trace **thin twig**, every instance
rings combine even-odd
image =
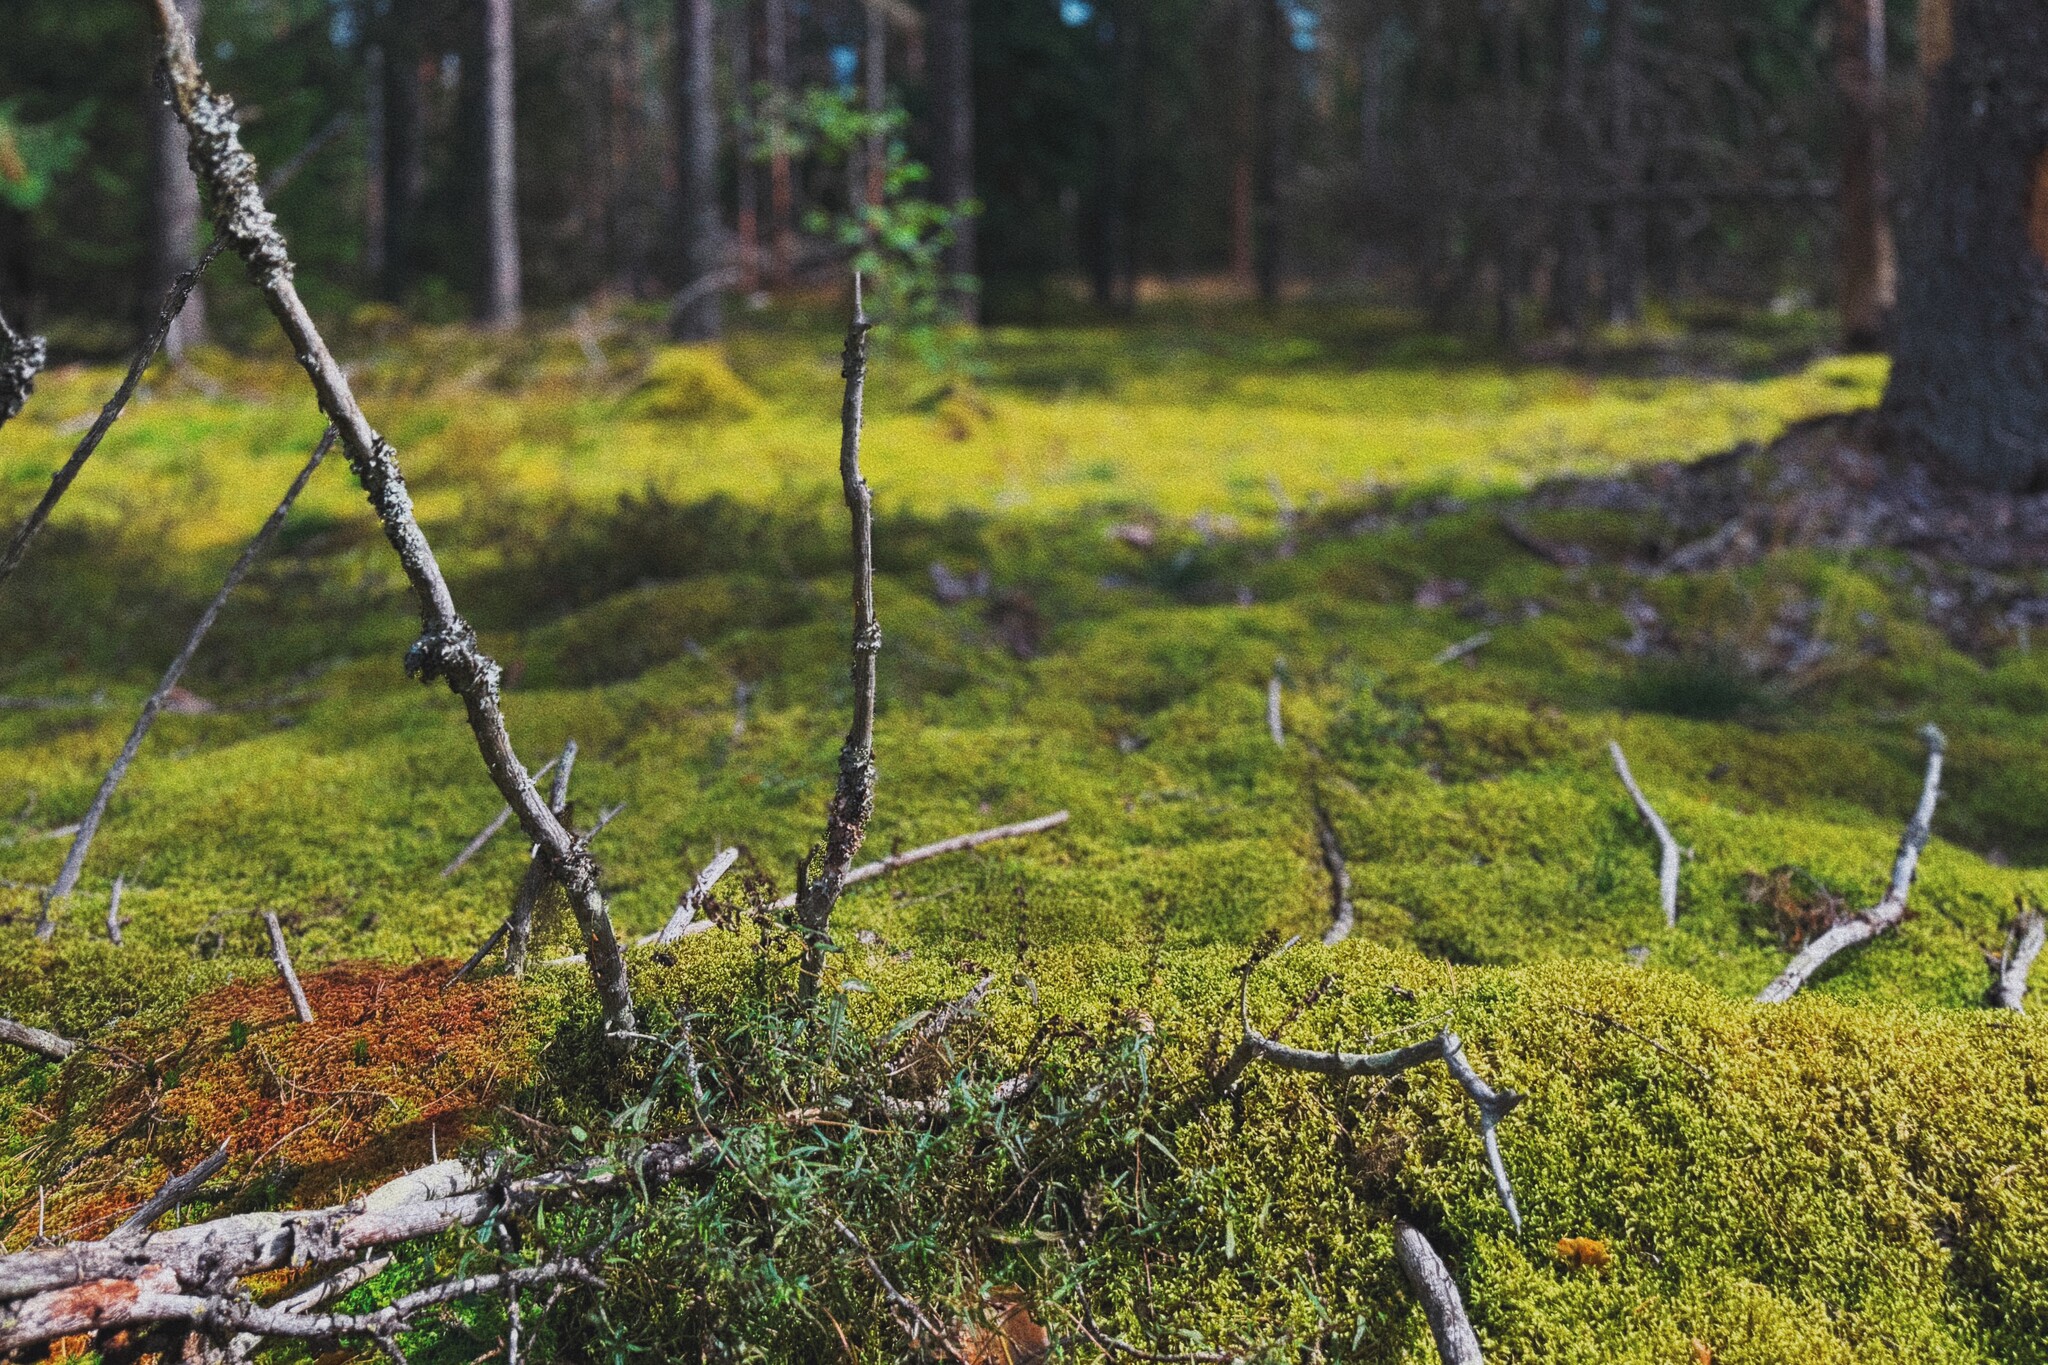
[[[237,585],[281,529],[295,501],[334,444],[337,430],[330,425],[274,510],[229,569],[216,594],[193,627],[181,649],[146,702],[116,760],[106,774],[79,826],[60,872],[45,897],[36,936],[47,940],[55,930],[53,910],[74,890],[94,838],[114,794],[172,692]]]
[[[499,833],[512,817],[512,808],[508,805],[503,807],[456,856],[440,872],[440,877],[446,879],[467,864]],[[554,769],[560,759],[552,758],[538,770],[531,775],[536,783]]]
[[[444,992],[467,977],[504,938],[509,928],[509,921],[502,921],[472,955],[440,988]]]
[[[1268,683],[1266,697],[1266,722],[1269,735],[1276,748],[1284,749],[1286,744],[1282,712],[1282,700],[1283,680],[1280,666],[1277,662]]]
[[[110,1240],[137,1236],[147,1232],[157,1221],[189,1200],[205,1182],[225,1166],[229,1156],[229,1143],[224,1140],[215,1150],[190,1169],[169,1179],[109,1235]]]
[[[832,1222],[841,1237],[862,1260],[866,1268],[896,1312],[914,1350],[939,1352],[955,1360],[964,1360],[948,1334],[941,1330],[918,1304],[900,1291],[892,1282],[879,1262],[862,1240],[841,1218],[835,1215]]]
[[[1996,979],[1991,997],[1996,1006],[2022,1014],[2031,971],[2048,940],[2048,920],[2039,909],[2029,908],[2020,911],[2009,930],[2003,953],[1995,963]]]
[[[332,422],[358,480],[369,496],[418,600],[423,632],[407,654],[408,671],[423,681],[443,680],[461,700],[485,766],[531,842],[540,846],[580,925],[590,970],[608,1028],[631,1030],[635,1017],[623,958],[598,881],[597,863],[548,808],[514,752],[502,713],[499,666],[478,648],[474,630],[458,612],[438,561],[418,522],[393,449],[371,425],[293,285],[290,255],[257,186],[254,160],[242,147],[232,105],[210,89],[199,67],[189,32],[173,0],[154,0],[155,17],[164,40],[163,66],[179,117],[187,130],[190,160],[210,199],[218,240],[232,244],[276,317]]]
[[[77,1050],[81,1044],[48,1031],[19,1023],[10,1019],[0,1018],[0,1042],[31,1052],[53,1061],[61,1061]]]
[[[1482,1365],[1483,1356],[1454,1278],[1427,1238],[1408,1222],[1396,1220],[1395,1254],[1412,1289],[1422,1302],[1442,1365]]]
[[[1591,1012],[1571,1006],[1565,1006],[1567,1012],[1602,1026],[1622,1032],[1634,1037],[1695,1072],[1702,1080],[1712,1081],[1712,1075],[1707,1068],[1679,1054],[1665,1043],[1618,1020],[1603,1012]]]
[[[713,889],[739,858],[739,850],[735,847],[729,847],[722,850],[698,872],[691,885],[679,900],[671,917],[661,930],[641,938],[640,943],[669,943],[682,936],[692,923]]]
[[[273,959],[290,997],[298,1020],[302,1023],[314,1023],[314,1016],[291,962],[281,926],[274,911],[265,910],[262,915],[271,945]]]
[[[828,810],[824,852],[818,871],[800,891],[795,917],[807,939],[800,968],[800,993],[807,1000],[815,996],[822,970],[830,919],[873,815],[876,769],[873,751],[877,665],[882,639],[875,609],[872,498],[859,466],[869,323],[863,309],[861,277],[854,276],[854,314],[847,331],[842,358],[844,386],[841,420],[840,470],[843,496],[850,514],[853,561],[853,633],[850,669],[854,713],[839,756],[839,776]]]
[[[110,942],[116,946],[123,946],[123,922],[120,911],[125,889],[125,876],[117,875],[112,885],[106,917],[106,926]]]
[[[1921,799],[1903,834],[1895,857],[1889,888],[1877,906],[1842,921],[1813,939],[1756,998],[1762,1003],[1783,1003],[1799,991],[1833,956],[1893,928],[1903,920],[1920,857],[1931,835],[1931,823],[1937,804],[1946,743],[1943,733],[1930,723],[1920,731],[1929,748]]]
[[[533,914],[542,888],[549,877],[537,847],[530,856],[509,917],[506,941],[506,968],[513,976],[523,975],[530,945]],[[578,751],[576,740],[569,738],[558,759],[549,800],[549,810],[558,818],[566,812],[569,787]]]
[[[1614,767],[1637,810],[1658,840],[1661,849],[1660,888],[1660,902],[1668,929],[1676,927],[1681,851],[1671,832],[1634,779],[1624,753],[1617,741],[1610,739],[1608,746]]]
[[[1468,656],[1491,643],[1494,637],[1492,631],[1481,631],[1443,649],[1431,659],[1432,664],[1441,666],[1450,664]]]
[[[1348,939],[1355,926],[1355,909],[1350,897],[1351,881],[1347,863],[1331,821],[1322,805],[1318,802],[1314,807],[1318,839],[1323,861],[1330,880],[1332,919],[1322,936],[1323,945],[1332,946]]]

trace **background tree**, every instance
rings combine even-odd
[[[482,316],[489,325],[503,329],[518,325],[521,312],[521,275],[517,199],[512,0],[483,0],[484,107],[486,196],[485,216],[486,285]]]
[[[1883,0],[1838,0],[1836,20],[1837,74],[1845,122],[1841,168],[1840,207],[1841,329],[1845,345],[1853,349],[1874,349],[1880,343],[1896,300],[1896,267],[1885,170],[1885,126],[1886,18]]]
[[[201,211],[199,187],[186,159],[186,134],[162,93],[153,82],[148,97],[148,117],[150,233],[144,296],[161,300],[179,274],[192,266],[199,256]],[[207,338],[205,286],[196,286],[165,337],[164,351],[174,361]],[[194,34],[202,33],[202,0],[178,0],[178,10]]]
[[[933,159],[936,199],[942,207],[961,212],[976,201],[975,164],[975,65],[969,0],[932,0],[927,16],[933,78]],[[966,321],[979,318],[979,292],[963,283],[979,279],[978,241],[974,219],[968,215],[959,222],[944,258],[944,269],[957,285],[951,291],[954,309]]]
[[[678,223],[680,228],[683,284],[670,318],[671,334],[679,341],[706,341],[721,335],[720,277],[725,268],[724,236],[719,208],[719,116],[715,86],[716,29],[713,0],[676,0],[675,14]]]

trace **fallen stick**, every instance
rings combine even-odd
[[[291,999],[296,1016],[301,1023],[314,1023],[314,1016],[291,962],[281,926],[274,911],[265,910],[262,914],[270,942],[273,960]]]
[[[76,1042],[45,1030],[22,1024],[10,1019],[0,1018],[0,1042],[31,1052],[53,1061],[62,1061],[81,1046]]]
[[[1215,1079],[1215,1094],[1229,1094],[1248,1065],[1258,1060],[1285,1069],[1342,1079],[1362,1075],[1389,1077],[1433,1061],[1441,1061],[1473,1102],[1478,1112],[1483,1149],[1499,1196],[1517,1233],[1521,1228],[1521,1216],[1498,1144],[1495,1128],[1524,1098],[1512,1090],[1496,1091],[1479,1076],[1464,1055],[1461,1039],[1446,1028],[1432,1038],[1397,1049],[1371,1054],[1308,1051],[1280,1043],[1257,1032],[1250,1023],[1248,991],[1251,969],[1246,970],[1241,981],[1240,996],[1241,1040]]]
[[[668,922],[660,930],[639,939],[641,945],[672,942],[686,933],[713,889],[739,858],[739,849],[729,846],[721,851],[701,869],[677,904]]]
[[[1314,806],[1318,840],[1323,861],[1331,882],[1332,921],[1321,936],[1324,946],[1333,946],[1348,939],[1355,926],[1355,909],[1350,898],[1351,882],[1346,861],[1334,829],[1323,807],[1319,803]]]
[[[510,917],[497,926],[482,944],[460,968],[445,981],[439,989],[444,992],[468,977],[493,949],[505,938],[511,927]],[[605,828],[625,807],[625,803],[619,803],[602,813],[598,821],[589,832],[579,837],[586,844]],[[582,954],[570,958],[549,960],[545,965],[583,964]]]
[[[1996,975],[1992,996],[1994,1005],[2018,1013],[2024,1013],[2024,1001],[2029,988],[2029,976],[2048,939],[2048,920],[2039,909],[2025,909],[2020,911],[2009,930],[2003,953],[1994,963]]]
[[[1494,637],[1492,631],[1481,631],[1443,649],[1431,659],[1432,664],[1441,666],[1450,664],[1468,656],[1492,642]]]
[[[1834,925],[1811,941],[1755,998],[1761,1003],[1781,1003],[1791,998],[1835,955],[1891,929],[1903,920],[1920,856],[1931,835],[1931,822],[1937,805],[1946,742],[1942,731],[1930,724],[1920,731],[1929,748],[1922,793],[1916,812],[1904,831],[1895,859],[1888,890],[1878,905]]]
[[[187,1171],[169,1179],[147,1200],[109,1234],[109,1240],[138,1236],[147,1232],[161,1218],[182,1205],[209,1179],[227,1164],[230,1145],[224,1140],[215,1150]]]
[[[440,877],[446,880],[468,863],[499,833],[512,817],[512,808],[508,805],[503,807],[456,856],[440,872]],[[560,759],[553,758],[532,774],[532,778],[536,783],[554,769]]]
[[[1610,739],[1608,746],[1612,761],[1622,783],[1640,815],[1656,837],[1661,847],[1660,888],[1660,902],[1668,929],[1676,927],[1681,851],[1671,832],[1634,779],[1624,754],[1617,741]]]
[[[393,1263],[393,1257],[385,1255],[371,1257],[346,1267],[279,1301],[273,1307],[286,1312],[301,1314],[310,1312],[376,1277]],[[251,1359],[264,1339],[255,1333],[241,1332],[230,1341],[227,1352],[228,1360],[238,1365]]]
[[[1422,1302],[1442,1365],[1482,1365],[1483,1356],[1454,1278],[1425,1235],[1406,1221],[1396,1220],[1395,1255],[1411,1287]]]
[[[58,876],[46,894],[36,928],[37,937],[47,941],[55,930],[54,909],[74,890],[98,828],[117,789],[170,696],[237,585],[284,524],[290,509],[334,444],[337,430],[330,425],[272,513],[229,569],[217,593],[202,614],[144,706],[118,756],[106,774],[78,828]]]
[[[635,1016],[624,960],[598,880],[597,864],[547,806],[514,752],[502,711],[499,666],[478,647],[475,631],[458,611],[435,553],[417,519],[393,448],[371,425],[294,286],[289,252],[257,184],[255,161],[242,146],[232,104],[212,90],[199,67],[191,35],[174,0],[153,0],[162,45],[162,70],[188,141],[188,159],[208,195],[218,240],[233,245],[293,348],[401,564],[421,611],[421,633],[406,655],[407,672],[423,682],[442,680],[460,700],[484,765],[531,842],[543,848],[550,872],[563,887],[584,939],[588,964],[608,1033],[633,1032]]]

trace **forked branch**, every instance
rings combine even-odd
[[[1811,940],[1756,998],[1762,1003],[1781,1003],[1791,998],[1835,955],[1890,930],[1903,920],[1921,855],[1931,835],[1931,822],[1937,805],[1946,743],[1944,734],[1932,724],[1920,731],[1929,748],[1922,793],[1916,811],[1904,832],[1896,854],[1888,890],[1877,906],[1839,922]]]
[[[1634,779],[1626,758],[1618,742],[1610,739],[1608,747],[1616,772],[1640,815],[1656,837],[1661,848],[1660,901],[1667,928],[1676,927],[1681,853],[1680,847],[1667,826]]]
[[[406,657],[408,671],[423,681],[443,680],[462,702],[487,771],[564,890],[581,929],[589,967],[602,1004],[607,1033],[622,1037],[636,1031],[625,965],[598,882],[596,861],[548,807],[513,750],[502,713],[498,665],[478,648],[474,631],[457,610],[441,567],[418,522],[392,446],[371,426],[293,284],[290,254],[258,187],[254,160],[242,146],[232,103],[211,90],[199,68],[190,34],[173,0],[152,0],[164,44],[163,63],[176,111],[188,134],[188,157],[208,196],[218,237],[238,252],[305,369],[417,598],[423,629]]]

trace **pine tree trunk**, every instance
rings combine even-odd
[[[1254,151],[1253,218],[1256,285],[1260,299],[1268,304],[1279,300],[1283,263],[1281,187],[1286,156],[1287,87],[1292,70],[1291,49],[1280,12],[1284,0],[1251,0],[1257,10],[1257,57],[1261,70],[1255,102],[1256,141]]]
[[[1555,116],[1558,130],[1556,140],[1561,166],[1561,189],[1556,227],[1557,255],[1548,305],[1551,323],[1569,329],[1576,342],[1583,343],[1588,320],[1588,287],[1593,249],[1593,222],[1586,195],[1591,174],[1591,151],[1585,85],[1585,37],[1588,23],[1587,0],[1559,0],[1559,91]]]
[[[878,121],[867,136],[863,151],[862,182],[857,188],[859,201],[868,205],[882,205],[886,196],[887,140],[878,122],[887,108],[886,72],[888,37],[888,16],[883,6],[870,0],[865,7],[866,30],[863,63],[866,113]]]
[[[742,292],[750,296],[760,289],[759,169],[751,146],[741,144],[735,158],[735,217],[738,282]],[[729,64],[734,94],[744,128],[754,128],[756,108],[753,93],[753,55],[755,36],[752,4],[744,0],[732,11]]]
[[[790,0],[763,0],[763,75],[770,92],[771,106],[768,119],[772,141],[769,163],[771,261],[770,282],[781,287],[789,284],[794,268],[795,247],[793,174],[787,144],[787,124],[793,95],[789,87]]]
[[[383,127],[385,142],[382,164],[385,180],[381,294],[393,302],[402,300],[413,279],[425,185],[425,99],[419,0],[394,0],[386,19]]]
[[[1624,191],[1640,190],[1644,179],[1645,159],[1638,119],[1639,45],[1637,0],[1614,0],[1610,7],[1611,30],[1606,74],[1610,146],[1619,177],[1618,188]],[[1610,324],[1631,325],[1643,321],[1647,219],[1642,200],[1624,192],[1609,211],[1606,274],[1607,313]]]
[[[386,80],[384,47],[379,43],[369,43],[365,49],[363,229],[363,275],[372,286],[380,285],[385,274],[386,225]]]
[[[152,315],[178,275],[193,265],[199,253],[200,190],[186,159],[187,136],[176,115],[153,85],[149,96],[150,200],[151,235],[144,294],[145,306]],[[164,353],[174,361],[207,338],[204,287],[195,288],[166,335]],[[201,30],[202,0],[178,0],[178,10],[195,37]]]
[[[486,294],[483,311],[484,322],[497,329],[518,326],[521,310],[521,279],[516,193],[512,0],[484,0],[484,96],[486,199]]]
[[[972,52],[969,0],[931,0],[927,19],[933,69],[935,137],[935,190],[942,205],[962,210],[975,200],[974,126]],[[953,310],[963,321],[974,322],[979,318],[977,243],[974,218],[963,215],[955,225],[953,240],[944,255],[944,271],[957,286],[948,291]]]
[[[679,207],[676,218],[682,237],[682,284],[686,301],[671,317],[672,336],[679,341],[710,341],[722,335],[721,290],[710,281],[724,267],[724,243],[718,197],[719,123],[714,81],[716,37],[714,0],[675,0],[676,90]]]
[[[1954,10],[1954,50],[1932,88],[1918,186],[1904,231],[1892,372],[1882,409],[1890,428],[1910,452],[1940,460],[1966,480],[2013,490],[2048,487],[2048,11],[2036,0],[1958,0]]]
[[[1884,174],[1885,0],[1837,0],[1837,83],[1845,118],[1840,197],[1840,313],[1844,345],[1853,351],[1879,347],[1896,300],[1896,269]]]

